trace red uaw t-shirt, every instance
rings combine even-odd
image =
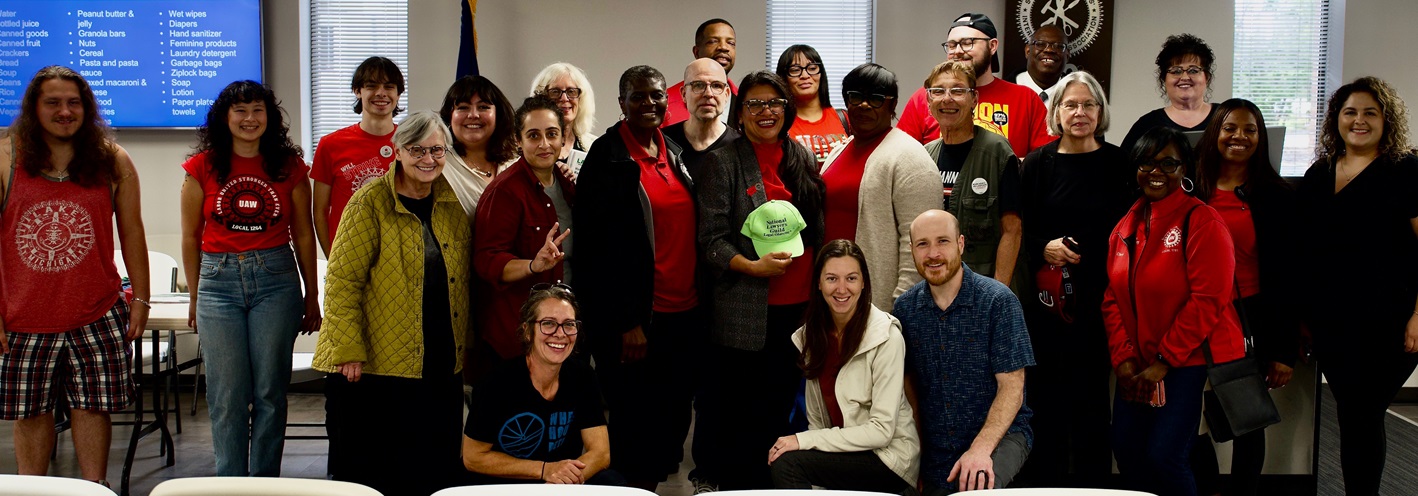
[[[202,185],[204,226],[201,235],[201,251],[211,253],[233,253],[271,248],[291,242],[292,191],[300,181],[306,181],[309,168],[298,158],[292,158],[288,177],[282,182],[274,182],[264,172],[262,158],[232,157],[232,169],[225,181],[220,183],[209,162],[210,152],[203,152],[191,158],[182,165],[183,169]]]
[[[97,321],[112,308],[119,296],[121,280],[115,266],[113,233],[114,197],[108,185],[83,188],[72,182],[60,182],[16,170],[0,218],[0,289],[5,330],[9,332],[40,333],[66,332]]]
[[[309,175],[314,180],[331,186],[330,209],[327,215],[329,242],[333,243],[343,211],[355,191],[386,173],[394,159],[393,131],[383,136],[377,136],[367,133],[357,123],[324,136],[318,143]]]

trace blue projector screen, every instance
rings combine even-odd
[[[210,105],[225,84],[241,79],[262,80],[261,0],[0,0],[0,126],[8,126],[18,113],[26,86],[40,67],[62,64],[80,72],[93,88],[102,113],[111,126],[155,128],[200,126]]]

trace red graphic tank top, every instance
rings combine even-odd
[[[72,182],[51,180],[46,176],[31,176],[21,170],[12,174],[0,220],[0,287],[5,328],[9,332],[48,333],[66,332],[97,321],[113,306],[120,294],[120,279],[114,261],[113,194],[107,185],[84,188]]]

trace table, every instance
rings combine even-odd
[[[180,367],[161,369],[161,331],[193,331],[187,322],[188,304],[173,295],[153,296],[145,333],[151,333],[151,371],[145,375],[148,383],[141,386],[151,386],[153,403],[153,421],[144,421],[144,393],[140,387],[135,396],[133,428],[121,473],[120,495],[129,496],[130,476],[138,442],[144,437],[155,432],[161,433],[160,450],[166,454],[165,466],[175,466],[174,444],[172,434],[168,428],[164,386],[165,381],[174,380]],[[134,349],[134,375],[142,375],[143,363],[143,342],[140,338]],[[176,350],[168,350],[170,354]]]

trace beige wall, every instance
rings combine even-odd
[[[1414,19],[1418,19],[1418,3],[1411,0],[1349,0],[1344,13],[1346,22],[1342,64],[1342,84],[1363,76],[1377,76],[1392,84],[1409,108],[1410,140],[1418,140],[1411,132],[1418,130],[1418,66],[1415,66],[1409,36],[1401,33],[1411,33]]]

